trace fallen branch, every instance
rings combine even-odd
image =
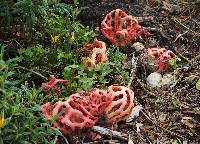
[[[98,126],[93,126],[91,129],[92,131],[100,133],[100,134],[110,136],[121,140],[128,141],[128,136],[127,135],[117,131],[110,130],[110,129]]]
[[[178,35],[173,42],[175,43],[178,39],[187,33],[189,32],[187,31],[183,32],[185,33],[179,34]]]
[[[135,17],[139,23],[146,21],[152,21],[153,19],[153,17],[151,16],[148,16],[144,17]]]

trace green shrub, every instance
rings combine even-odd
[[[68,17],[53,13],[49,13],[45,15],[44,15],[38,24],[35,24],[40,28],[35,28],[36,34],[36,40],[39,41],[42,39],[43,40],[45,40],[49,43],[46,45],[50,45],[52,49],[53,48],[58,48],[66,50],[70,50],[72,49],[81,47],[83,44],[87,43],[92,40],[95,35],[94,32],[89,29],[89,27],[85,27],[82,25],[77,21],[72,20]],[[53,38],[58,37],[55,39]]]
[[[87,90],[93,88],[104,88],[104,89],[111,84],[126,85],[129,79],[129,76],[127,71],[128,67],[126,64],[125,66],[123,62],[126,58],[126,56],[122,53],[120,52],[118,48],[112,48],[109,52],[109,61],[104,64],[97,65],[99,66],[97,67],[87,67],[81,63],[79,64],[75,63],[77,64],[70,65],[64,68],[63,74],[65,78],[65,79],[69,80],[69,83],[67,84],[67,88],[66,88],[69,93],[72,93],[83,90]]]
[[[0,12],[1,26],[12,26],[16,24],[22,24],[22,23],[28,26],[28,27],[32,27],[35,23],[39,19],[41,14],[50,11],[54,10],[53,9],[58,12],[61,12],[63,15],[67,13],[70,14],[71,11],[71,17],[74,18],[77,14],[79,11],[79,9],[71,10],[73,9],[72,6],[61,4],[60,3],[58,0],[42,0],[38,1],[32,0],[19,0],[15,1],[11,0],[1,0],[0,7]]]
[[[18,0],[17,2],[9,1],[4,1],[0,3],[0,16],[1,22],[0,20],[1,27],[7,27],[2,30],[7,36],[5,37],[11,36],[25,39],[31,44],[41,44],[49,47],[53,43],[53,47],[54,49],[56,44],[56,49],[60,48],[67,50],[81,46],[85,43],[89,42],[95,36],[94,32],[89,29],[89,27],[85,27],[77,21],[76,17],[80,13],[81,9],[73,5],[62,3],[57,0],[43,0],[39,1],[31,0]],[[56,37],[54,36],[59,36],[58,42],[51,42],[51,37]],[[11,33],[9,34],[6,33]]]
[[[21,73],[24,72],[20,76],[21,81],[25,81],[29,78],[38,80],[39,78],[33,75],[33,71],[46,77],[52,74],[56,74],[60,78],[62,71],[66,66],[71,65],[80,61],[78,56],[75,53],[76,48],[80,48],[86,43],[91,41],[95,35],[93,31],[91,31],[88,26],[86,28],[77,21],[76,18],[79,13],[81,9],[65,4],[53,1],[51,4],[49,0],[46,4],[42,3],[42,4],[38,2],[38,11],[41,15],[37,16],[38,20],[34,24],[32,31],[28,33],[30,40],[27,47],[21,48],[18,51],[21,59],[20,66],[24,68],[19,69]],[[27,71],[28,68],[31,71]]]
[[[25,75],[27,76],[21,75],[21,80],[27,80],[28,77],[28,80],[31,76],[32,78],[36,77],[40,79],[30,71],[34,71],[43,75],[46,77],[49,77],[49,75],[54,74],[58,76],[60,76],[62,75],[62,71],[66,66],[75,63],[77,60],[78,62],[78,57],[72,52],[74,51],[69,51],[65,52],[64,50],[60,49],[51,49],[45,48],[41,45],[34,45],[27,48],[21,48],[19,51],[20,58],[21,62],[20,61],[20,66],[25,68],[29,70],[29,71],[21,69],[19,69],[21,73],[27,74]]]
[[[18,81],[14,79],[16,72],[14,68],[17,64],[17,59],[11,59],[7,61],[4,61],[3,56],[3,48],[1,47],[2,51],[0,55],[0,114],[3,113],[3,117],[5,120],[2,127],[0,129],[0,142],[1,144],[32,143],[36,144],[41,143],[41,144],[46,143],[53,143],[54,137],[51,137],[56,134],[61,135],[61,134],[57,129],[52,127],[41,114],[40,105],[45,102],[43,94],[41,93],[41,89],[36,89],[33,85],[33,88],[28,88],[28,84],[22,85],[20,88],[18,85]]]

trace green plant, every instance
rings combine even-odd
[[[15,78],[16,71],[15,71],[14,67],[17,66],[17,62],[18,62],[16,58],[5,61],[3,58],[3,46],[1,46],[0,61],[0,109],[1,115],[3,111],[3,117],[5,120],[0,122],[4,123],[0,128],[0,143],[4,144],[25,143],[35,143],[33,144],[42,143],[53,143],[54,139],[53,139],[52,135],[63,135],[59,131],[46,122],[46,118],[41,114],[40,105],[45,101],[40,89],[36,89],[34,85],[33,88],[29,88],[28,84],[26,83],[20,87],[18,86],[18,82]]]
[[[4,47],[5,49],[4,45],[0,44],[0,51],[1,49],[0,54],[0,94],[4,94],[7,93],[7,89],[13,90],[17,88],[12,86],[14,85],[12,84],[16,84],[15,85],[19,82],[18,81],[14,81],[14,79],[12,82],[8,81],[8,78],[12,76],[14,73],[13,67],[17,65],[17,63],[19,60],[18,58],[14,58],[6,61],[4,61]]]
[[[89,29],[89,27],[85,27],[76,20],[77,15],[80,13],[80,9],[71,7],[65,4],[59,5],[61,4],[58,4],[54,7],[49,9],[43,12],[41,16],[40,21],[37,22],[35,27],[36,35],[38,40],[45,37],[49,38],[51,43],[51,47],[56,48],[63,48],[61,49],[69,50],[73,48],[77,48],[81,47],[84,43],[87,43],[93,39],[95,35],[94,32]],[[57,37],[57,39],[56,40],[53,38]]]
[[[31,75],[33,74],[32,71],[34,71],[43,75],[46,77],[49,77],[49,75],[54,74],[58,75],[56,76],[61,76],[62,70],[63,70],[65,66],[75,63],[77,60],[78,62],[78,57],[75,55],[73,51],[69,51],[65,52],[64,50],[60,49],[50,49],[46,48],[41,45],[37,44],[38,45],[34,45],[27,48],[21,48],[19,51],[20,58],[21,60],[19,65],[21,66],[19,67],[18,67],[21,73],[24,71],[24,74],[26,75],[22,75],[21,79],[22,81],[32,77],[34,80],[34,78],[38,79],[38,77],[35,75]],[[25,70],[25,72],[23,68],[20,67],[23,67],[29,70],[30,71]],[[39,77],[40,80],[42,78],[40,77]]]
[[[43,0],[39,1],[29,0],[19,0],[15,1],[11,0],[2,0],[0,4],[0,17],[2,21],[1,22],[1,26],[12,26],[16,24],[20,24],[25,23],[28,27],[32,27],[36,21],[37,21],[40,16],[41,12],[49,11],[47,10],[52,6],[59,5],[60,7],[63,6],[58,4],[60,4],[59,1],[55,0]]]
[[[81,64],[75,63],[77,64],[70,65],[64,68],[63,74],[65,78],[65,79],[69,80],[69,82],[66,89],[70,94],[78,91],[91,89],[92,88],[105,88],[110,85],[112,84],[116,84],[120,85],[123,84],[127,84],[129,77],[127,70],[127,66],[123,64],[123,61],[127,58],[124,54],[120,52],[118,48],[111,48],[113,49],[109,51],[110,57],[109,62],[102,64],[100,64],[96,67],[87,67],[81,63]]]
[[[1,23],[0,21],[1,26],[10,26],[13,20],[12,14],[11,13],[12,7],[11,7],[13,4],[12,0],[8,0],[6,1],[2,1],[0,4],[0,15]]]
[[[93,31],[91,31],[89,27],[85,27],[76,20],[77,16],[83,8],[79,8],[74,5],[65,4],[57,0],[43,0],[39,1],[29,0],[18,0],[17,2],[11,1],[4,1],[0,3],[0,11],[1,27],[5,28],[1,31],[6,31],[5,34],[10,33],[9,37],[10,36],[26,39],[29,39],[29,43],[39,43],[45,45],[52,46],[50,41],[52,37],[58,36],[60,40],[53,44],[53,48],[55,48],[55,45],[60,48],[67,50],[81,46],[86,43],[93,39],[95,35]]]
[[[196,89],[200,91],[200,78],[196,83]]]
[[[39,10],[38,10],[41,15],[36,18],[40,19],[34,23],[34,33],[30,32],[29,34],[32,40],[28,45],[28,46],[24,48],[20,48],[18,51],[21,59],[19,70],[21,69],[20,73],[25,70],[24,75],[21,75],[21,80],[24,81],[31,77],[33,78],[30,80],[37,79],[39,78],[32,75],[33,71],[37,73],[41,76],[47,77],[52,74],[56,74],[57,76],[61,76],[62,69],[68,65],[73,65],[76,61],[80,61],[75,54],[74,49],[82,47],[86,43],[92,40],[95,35],[87,26],[86,28],[77,21],[76,20],[77,15],[79,14],[81,9],[65,4],[53,1],[51,4],[49,0],[48,3],[38,4]],[[27,71],[28,68],[31,71]]]
[[[26,25],[31,28],[37,19],[37,15],[39,11],[39,5],[44,5],[44,1],[39,2],[35,2],[31,0],[19,0],[15,2],[16,1],[10,0],[3,0],[0,4],[0,18],[2,19],[1,24],[1,26],[12,26],[18,24],[26,23]]]
[[[181,58],[176,57],[172,58],[169,60],[168,61],[170,65],[173,69],[176,69],[177,67],[177,62],[181,60],[179,59]]]

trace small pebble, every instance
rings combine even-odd
[[[147,78],[147,84],[152,87],[156,87],[159,86],[162,79],[162,75],[161,74],[157,72],[154,72],[150,74]]]

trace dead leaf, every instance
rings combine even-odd
[[[134,144],[132,140],[130,135],[129,134],[129,139],[128,144]]]
[[[147,130],[155,128],[155,126],[153,125],[144,125],[143,128],[145,130]]]
[[[94,132],[90,132],[89,135],[90,139],[94,141],[97,140],[98,140],[102,138],[101,135],[98,134]]]
[[[177,140],[172,140],[172,144],[178,144]]]
[[[195,126],[194,122],[192,117],[183,117],[181,121],[182,123],[190,128],[194,128]]]
[[[161,116],[160,114],[158,119],[160,122],[164,122],[166,118],[167,115],[162,113]]]
[[[163,4],[162,8],[166,10],[169,10],[171,8],[171,4],[166,1],[163,1],[162,4]]]

